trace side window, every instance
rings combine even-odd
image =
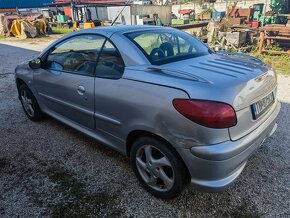
[[[105,38],[101,36],[95,35],[80,35],[67,40],[59,44],[52,50],[48,56],[46,61],[45,66],[48,69],[66,71],[73,73],[88,75],[93,76],[95,71],[97,59],[104,42]]]
[[[97,65],[95,73],[96,73],[96,77],[108,78],[113,79],[118,79],[122,77],[124,69],[124,64],[122,58],[120,54],[113,44],[109,41],[106,41],[106,42],[100,55]]]

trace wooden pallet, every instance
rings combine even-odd
[[[288,54],[290,57],[290,49],[287,51],[278,51],[268,50],[264,48],[265,41],[266,39],[267,45],[269,45],[273,44],[276,41],[283,41],[287,42],[288,45],[288,42],[290,47],[290,27],[288,27],[280,25],[268,25],[270,26],[266,26],[259,28],[260,34],[260,38],[258,50],[259,53],[280,54]]]

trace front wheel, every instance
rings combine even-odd
[[[130,156],[131,163],[136,176],[144,188],[150,193],[157,197],[165,199],[169,199],[173,198],[177,196],[182,192],[184,184],[185,178],[186,178],[185,173],[184,165],[174,150],[167,144],[153,138],[148,137],[144,137],[139,139],[133,144]]]
[[[27,85],[23,84],[19,87],[19,95],[22,106],[28,118],[34,121],[39,121],[43,119],[44,115],[39,106],[36,99],[33,94],[30,90]]]

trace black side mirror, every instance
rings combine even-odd
[[[42,63],[40,58],[36,58],[36,59],[30,61],[29,64],[30,68],[35,69],[39,69],[41,67]]]

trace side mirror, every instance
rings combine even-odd
[[[39,69],[41,67],[42,63],[40,58],[36,58],[36,59],[30,61],[29,64],[30,68],[35,69]]]

